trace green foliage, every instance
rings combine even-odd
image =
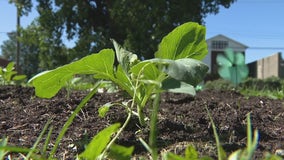
[[[114,144],[113,144],[110,149],[109,157],[116,160],[130,160],[133,152],[134,151],[134,147],[133,146],[131,147],[125,147],[120,145]]]
[[[241,93],[246,96],[259,96],[266,97],[274,99],[283,99],[284,97],[284,82],[282,79],[275,77],[272,77],[264,79],[249,78],[238,86],[241,86],[239,87],[240,93]]]
[[[95,74],[95,77],[110,80],[114,77],[113,69],[114,57],[114,52],[109,49],[104,49],[100,53],[87,56],[77,61],[61,67],[48,71],[41,73],[34,77],[30,81],[35,87],[35,91],[37,96],[44,98],[50,98],[54,96],[69,80],[73,78],[74,75],[79,74]]]
[[[17,73],[14,68],[15,64],[14,62],[10,62],[6,67],[7,68],[4,68],[0,67],[0,83],[1,85],[14,84],[19,84],[25,80],[26,79],[26,75],[17,75]]]
[[[247,78],[248,74],[248,67],[245,63],[245,58],[243,54],[241,53],[233,53],[235,52],[231,49],[226,49],[224,55],[222,54],[218,54],[217,57],[217,62],[220,67],[219,66],[218,72],[220,76],[226,80],[227,80],[231,81],[234,85],[238,85],[241,82]]]
[[[16,45],[17,39],[21,43],[19,65],[21,69],[21,73],[26,74],[29,78],[40,72],[44,70],[53,69],[64,64],[68,63],[74,59],[75,57],[71,49],[67,49],[63,44],[58,42],[52,35],[47,34],[46,29],[40,26],[37,20],[35,20],[26,28],[20,28],[20,32],[21,36],[17,37],[16,31],[11,32],[6,35],[10,38],[2,43],[1,48],[3,57],[7,59],[12,61],[16,61],[16,49],[17,49]]]
[[[4,159],[6,154],[11,153],[17,153],[17,152],[22,154],[22,157],[24,157],[24,159],[37,159],[35,160],[43,159],[47,159],[46,148],[47,150],[47,145],[49,142],[51,134],[51,132],[48,133],[48,134],[45,141],[45,145],[43,146],[41,154],[37,154],[40,152],[38,148],[37,148],[39,143],[43,138],[43,136],[46,132],[49,126],[51,121],[49,120],[45,125],[40,134],[37,138],[36,142],[34,143],[32,147],[28,149],[29,148],[10,146],[8,144],[8,138],[4,138],[2,141],[0,138],[0,160]],[[51,131],[53,129],[49,130]]]
[[[20,9],[19,12],[20,10],[20,16],[25,15],[27,16],[30,11],[31,13],[32,5],[32,1],[30,0],[15,0],[17,1],[13,0],[9,0],[9,3],[14,3],[16,7]]]
[[[170,152],[166,153],[164,157],[165,160],[213,160],[212,158],[208,157],[204,156],[206,157],[200,157],[199,159],[199,155],[195,148],[192,146],[188,146],[185,150],[185,157],[184,157],[177,155],[174,154]]]
[[[141,125],[145,125],[144,113],[142,111],[151,97],[155,97],[153,104],[153,111],[151,119],[150,132],[150,137],[149,141],[153,158],[157,160],[157,153],[155,141],[157,137],[156,125],[159,105],[159,93],[166,90],[185,93],[191,94],[195,94],[192,89],[187,90],[183,88],[184,86],[193,88],[205,75],[208,69],[206,65],[200,61],[192,59],[191,56],[197,58],[201,58],[205,56],[207,52],[205,40],[205,28],[194,23],[186,23],[178,27],[165,37],[165,39],[171,38],[176,39],[189,39],[193,36],[198,38],[191,41],[185,41],[173,42],[179,49],[173,52],[168,52],[167,56],[174,59],[166,59],[160,54],[166,46],[173,46],[172,42],[163,40],[156,55],[161,57],[144,61],[139,61],[136,55],[124,49],[117,43],[113,40],[119,65],[114,68],[114,51],[110,49],[105,49],[96,54],[89,55],[77,61],[52,70],[41,73],[30,80],[35,88],[36,95],[40,97],[49,98],[53,97],[74,75],[87,74],[94,75],[94,79],[110,80],[128,93],[132,98],[132,102],[130,107],[122,104],[127,110],[128,114],[128,118],[108,146],[103,145],[96,154],[90,155],[90,151],[98,144],[94,138],[90,145],[92,149],[87,149],[81,156],[85,158],[96,158],[100,153],[103,158],[106,152],[111,146],[128,122],[132,113],[138,115]],[[111,105],[100,108],[100,113],[103,117]],[[60,140],[66,131],[62,131],[58,139]],[[178,84],[174,86],[168,85],[173,81]],[[137,111],[133,110],[133,105],[137,105]],[[188,47],[194,45],[201,46],[196,48]],[[108,135],[116,131],[111,130]],[[51,157],[55,151],[53,148]],[[57,140],[56,145],[60,144]],[[168,86],[164,89],[162,86]]]
[[[0,147],[4,147],[7,146],[8,138],[4,138],[0,139]],[[0,160],[4,159],[4,157],[8,152],[3,149],[2,151],[0,148]]]
[[[205,57],[208,51],[207,50],[207,44],[205,40],[204,42],[205,32],[205,27],[202,27],[196,23],[195,24],[191,24],[191,30],[189,30],[187,25],[183,25],[174,29],[173,31],[163,38],[161,44],[160,42],[158,50],[155,54],[155,57],[158,58],[169,59],[173,60],[185,58],[191,58],[201,60]]]
[[[119,123],[115,124],[114,124],[104,129],[97,134],[88,145],[85,150],[84,152],[79,155],[79,158],[88,159],[94,159],[98,158],[109,142],[113,133],[114,133],[119,129],[120,125]]]
[[[220,141],[217,131],[215,124],[210,112],[209,113],[209,109],[207,107],[206,105],[206,107],[207,113],[209,117],[212,127],[216,143],[217,149],[218,160],[225,160],[227,156],[226,153],[223,148]]]
[[[222,79],[216,79],[218,80],[208,81],[206,82],[204,86],[204,89],[219,90],[232,90],[236,88],[230,81]]]
[[[229,156],[229,160],[233,160],[237,159],[238,160],[248,160],[253,159],[253,156],[258,144],[259,135],[257,130],[255,130],[254,135],[254,137],[252,137],[252,127],[250,117],[250,112],[247,116],[247,146],[246,148],[242,150],[240,149],[234,152]]]
[[[259,90],[271,90],[269,91],[277,90],[281,90],[283,88],[284,84],[284,80],[278,77],[268,77],[270,78],[260,79],[254,78],[250,78],[246,79],[243,83],[240,84],[240,87],[245,88],[249,88]]]
[[[157,45],[164,36],[177,26],[188,21],[192,21],[202,23],[207,14],[217,14],[221,6],[228,8],[229,6],[237,0],[204,0],[198,1],[194,0],[180,1],[161,0],[159,1],[141,1],[123,0],[125,1],[118,0],[108,1],[104,0],[100,1],[71,1],[57,0],[56,3],[52,0],[46,0],[42,1],[39,1],[37,6],[39,14],[39,21],[41,26],[46,29],[49,35],[55,36],[55,42],[60,43],[57,38],[62,36],[65,31],[68,39],[77,38],[76,46],[73,48],[77,54],[78,58],[88,55],[90,53],[95,53],[104,48],[112,46],[108,39],[112,38],[116,40],[125,47],[138,54],[138,57],[153,58],[153,54],[157,49]]]

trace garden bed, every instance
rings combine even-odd
[[[260,136],[259,143],[255,158],[260,159],[266,151],[273,153],[278,149],[284,149],[284,109],[283,100],[275,100],[259,97],[253,97],[247,98],[236,92],[229,91],[206,90],[197,93],[195,97],[182,94],[163,93],[162,97],[159,115],[159,121],[157,126],[159,131],[158,138],[158,146],[161,152],[168,151],[183,153],[181,150],[188,145],[194,145],[200,154],[216,157],[216,153],[215,141],[211,124],[205,108],[207,107],[211,113],[224,148],[227,153],[246,147],[246,114],[251,113],[252,124],[254,129],[258,129]],[[51,148],[62,127],[72,112],[85,96],[88,92],[76,91],[71,92],[69,97],[66,91],[61,91],[53,99],[40,99],[35,96],[33,88],[27,88],[11,86],[0,86],[0,137],[7,136],[9,144],[18,146],[31,147],[34,143],[48,120],[52,119],[51,123],[53,130],[49,147]],[[74,159],[75,155],[80,153],[92,137],[101,130],[113,123],[118,122],[123,123],[127,116],[124,108],[112,107],[104,118],[98,117],[98,107],[108,102],[121,101],[127,99],[123,93],[99,93],[94,96],[87,105],[76,118],[61,142],[56,156],[60,159]],[[135,155],[145,155],[146,151],[137,138],[141,137],[148,142],[148,129],[140,127],[137,117],[133,117],[130,123],[117,142],[118,143],[127,146],[135,146]],[[45,139],[42,139],[39,148],[43,145]]]

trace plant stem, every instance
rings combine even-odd
[[[116,134],[108,144],[101,155],[103,155],[99,158],[102,159],[100,158],[105,158],[104,156],[108,150],[109,150],[111,146],[121,134],[122,132],[128,124],[131,118],[132,114],[132,110],[130,108],[126,108],[128,109],[128,114],[127,118],[124,123],[122,127],[120,128]]]
[[[144,127],[146,125],[144,113],[143,114],[142,107],[139,105],[137,105],[137,109],[139,121],[140,125]]]
[[[156,93],[155,96],[155,97],[153,101],[153,109],[150,122],[150,129],[149,144],[152,150],[152,158],[153,160],[157,160],[158,158],[157,143],[156,145],[157,135],[157,126],[158,114],[160,98],[160,93]]]

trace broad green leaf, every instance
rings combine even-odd
[[[157,58],[170,59],[174,60],[176,59],[187,58],[191,58],[201,60],[205,57],[208,52],[207,48],[207,44],[205,38],[205,27],[198,24],[198,23],[189,22],[175,28],[175,29],[162,39],[162,41],[159,45],[158,50],[155,54],[156,59]]]
[[[10,62],[6,67],[6,72],[12,72],[10,71],[14,70],[15,63],[14,62]]]
[[[54,96],[69,80],[73,78],[74,75],[79,74],[95,74],[95,78],[107,79],[112,79],[114,76],[113,70],[114,58],[114,54],[113,50],[109,49],[104,49],[98,53],[87,56],[77,61],[49,71],[46,71],[37,75],[30,80],[35,88],[36,95],[43,98],[50,98]]]
[[[129,147],[125,147],[120,145],[114,144],[113,144],[110,149],[110,151],[109,155],[112,159],[119,160],[130,160],[133,152],[134,151],[134,147],[133,146]]]
[[[119,64],[117,67],[116,73],[115,76],[116,74],[116,79],[115,83],[120,86],[123,90],[127,91],[129,95],[133,96],[132,84],[130,79],[129,78],[129,77],[123,69],[121,65]]]
[[[194,86],[201,82],[206,74],[208,70],[208,66],[204,63],[198,60],[187,58],[182,58],[184,59],[171,60],[170,59],[169,64],[165,70],[166,73],[171,77],[177,80],[182,81],[189,84]]]
[[[162,89],[167,91],[169,92],[178,93],[182,93],[189,94],[194,96],[196,93],[195,89],[192,85],[176,80],[172,78],[169,78],[165,80],[162,83]]]
[[[204,63],[198,60],[193,59],[189,58],[177,59],[178,60],[161,59],[155,58],[157,59],[152,59],[141,62],[138,64],[132,67],[131,71],[136,75],[137,75],[141,72],[143,72],[143,77],[142,78],[146,77],[147,79],[156,80],[159,75],[161,75],[161,71],[163,71],[167,74],[172,78],[189,84],[194,86],[201,82],[206,74],[208,70],[208,66]],[[163,80],[162,78],[161,81],[165,80],[165,75]]]
[[[12,80],[17,81],[18,81],[26,79],[27,76],[25,75],[17,75],[13,77]]]
[[[137,55],[130,52],[121,47],[116,41],[112,39],[113,44],[115,49],[117,59],[119,63],[122,67],[125,72],[128,73],[129,70],[131,66],[139,62],[138,61]]]
[[[84,152],[79,155],[80,159],[81,158],[92,160],[95,160],[102,152],[105,148],[109,142],[111,138],[112,134],[113,134],[119,129],[120,125],[119,123],[116,123],[104,129],[97,134],[91,141],[87,146]]]
[[[148,61],[144,61],[139,63],[132,67],[130,71],[135,75],[140,77],[137,78],[151,80],[156,80],[162,72],[158,69],[156,65],[150,60]]]

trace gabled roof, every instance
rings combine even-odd
[[[219,34],[206,40],[208,43],[208,41],[212,41],[212,40],[221,38],[226,39],[229,41],[230,41],[239,45],[246,49],[248,48],[248,46],[241,43],[232,39],[221,34]]]

